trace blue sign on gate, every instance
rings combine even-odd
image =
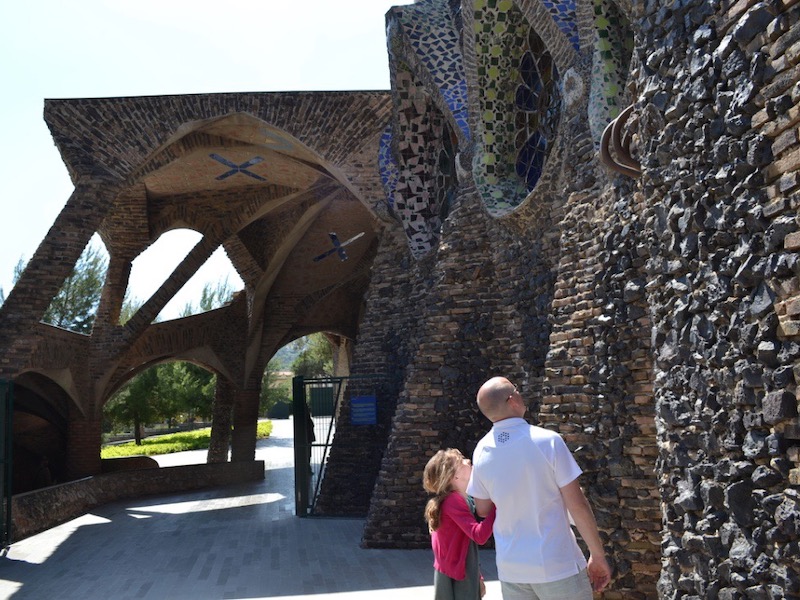
[[[375,396],[354,396],[351,400],[351,425],[375,425],[377,422],[377,405]]]

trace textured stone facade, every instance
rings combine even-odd
[[[502,373],[518,384],[530,404],[530,420],[562,434],[584,471],[581,481],[592,503],[615,574],[605,598],[791,598],[800,596],[800,438],[796,385],[800,367],[800,229],[796,215],[800,185],[800,5],[795,0],[751,1],[422,0],[387,13],[391,93],[236,95],[50,102],[45,114],[76,181],[76,192],[0,313],[1,370],[38,398],[47,398],[64,423],[66,463],[78,472],[97,470],[98,411],[111,391],[133,373],[160,360],[189,357],[223,376],[217,404],[234,408],[236,460],[251,458],[250,426],[258,371],[277,348],[294,337],[321,330],[353,341],[350,375],[380,375],[378,426],[351,426],[345,398],[318,505],[325,514],[367,514],[363,543],[367,547],[427,548],[421,471],[431,453],[453,445],[469,455],[489,425],[475,408],[475,393],[485,378]],[[47,303],[95,229],[103,234],[112,256],[99,325],[87,340],[36,324]],[[195,227],[207,236],[127,327],[114,325],[132,259],[162,232],[179,224]],[[161,325],[149,324],[174,291],[220,243],[246,282],[244,293],[221,311]],[[330,270],[313,270],[327,233],[356,222],[366,233],[349,260],[329,261]],[[234,188],[227,188],[209,154],[232,151]],[[255,152],[270,152],[270,164],[252,163]]]
[[[563,434],[585,471],[582,479],[615,566],[615,583],[604,597],[722,598],[795,597],[800,593],[798,550],[798,426],[795,381],[798,348],[796,191],[798,186],[798,6],[790,3],[705,2],[573,5],[578,43],[565,46],[551,22],[540,20],[544,3],[514,3],[543,41],[563,74],[560,128],[536,185],[509,213],[488,194],[484,166],[479,186],[472,165],[515,159],[501,148],[487,159],[486,148],[470,144],[458,147],[459,182],[435,249],[411,267],[413,286],[398,284],[393,310],[365,314],[353,362],[395,320],[410,349],[389,442],[370,502],[364,545],[424,547],[428,540],[420,514],[425,501],[418,479],[426,459],[440,447],[455,446],[468,454],[488,425],[473,407],[476,388],[490,375],[505,374],[518,383],[531,404],[531,420]],[[481,40],[479,2],[397,9],[395,55],[423,52],[406,23],[434,6],[464,24],[459,48],[469,96],[469,129],[472,135],[509,120],[486,115],[485,52],[511,52],[502,40]],[[609,19],[596,18],[603,10],[628,19],[616,43],[631,37],[630,55],[614,59],[625,85],[612,112],[597,107],[609,79],[596,74]],[[630,104],[619,164],[629,164],[634,177],[622,177],[599,164],[604,126]],[[449,112],[428,82],[442,80],[426,61],[415,74],[440,112]],[[487,3],[494,15],[512,3]],[[459,115],[453,110],[448,123],[458,132]],[[404,94],[396,94],[397,113],[403,115]],[[418,318],[406,329],[409,308]],[[401,123],[394,135],[406,136]]]

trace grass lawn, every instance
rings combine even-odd
[[[101,458],[115,458],[136,455],[159,455],[191,450],[207,449],[210,443],[211,427],[197,430],[156,436],[143,439],[142,444],[138,446],[133,442],[127,442],[122,444],[108,445],[101,448]],[[257,439],[268,438],[272,430],[272,421],[259,421],[257,428]]]

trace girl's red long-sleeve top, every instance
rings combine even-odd
[[[434,568],[444,574],[456,580],[464,580],[466,573],[466,557],[470,539],[481,545],[488,540],[492,533],[492,529],[496,514],[494,506],[482,522],[478,522],[468,507],[467,500],[459,493],[454,491],[447,496],[441,505],[440,522],[438,529],[430,534],[434,556]]]

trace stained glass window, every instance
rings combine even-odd
[[[518,130],[515,139],[516,161],[516,174],[524,180],[528,192],[532,191],[541,175],[546,156],[555,136],[560,113],[560,100],[557,69],[551,56],[536,33],[531,30],[527,40],[527,47],[519,61],[519,73],[521,81],[516,90],[515,103],[519,113],[517,119]]]

